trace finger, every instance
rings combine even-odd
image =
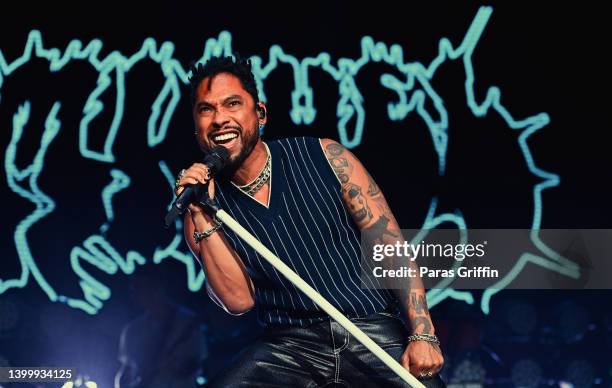
[[[197,165],[192,166],[193,171],[196,171],[208,177],[209,175],[209,170],[208,166],[199,164]]]
[[[211,179],[209,184],[208,189],[209,198],[214,198],[215,190],[215,186],[214,181],[215,180]]]
[[[190,169],[185,175],[185,177],[189,177],[194,178],[200,183],[204,184],[206,183],[208,179],[208,175],[204,172],[198,169]]]
[[[188,176],[184,176],[179,182],[179,184],[180,186],[191,185],[197,184],[199,181],[196,177]]]
[[[441,356],[439,356],[439,360],[438,358],[436,368],[436,373],[437,373],[443,368],[444,364],[444,358]]]
[[[208,167],[205,164],[201,163],[195,163],[190,167],[194,167],[206,169]]]
[[[414,376],[420,379],[426,379],[432,376],[429,375],[429,371],[430,370],[421,368],[413,373]],[[433,372],[432,375],[433,377]]]
[[[404,353],[401,358],[401,364],[406,370],[410,371],[410,359],[406,352]]]
[[[409,371],[414,375],[418,377],[421,377],[424,372],[424,369],[422,363],[412,363],[410,366]]]
[[[430,357],[432,361],[432,369],[434,369],[435,373],[439,372],[442,368],[444,361],[444,359],[442,355],[441,350],[438,345],[433,344],[430,348]]]
[[[184,186],[189,185],[193,185],[198,183],[198,180],[194,178],[185,176],[179,181],[179,183],[176,189],[175,188],[175,193],[177,196],[181,194],[184,189]]]
[[[198,181],[194,178],[193,178],[185,176],[179,180],[178,185],[175,190],[175,195],[180,195],[184,189],[184,186],[192,184],[196,184]]]
[[[431,373],[431,375],[435,375],[439,373],[441,369],[442,369],[440,365],[436,364],[432,364],[431,366],[423,368],[423,372],[421,372],[427,376]]]

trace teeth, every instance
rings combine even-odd
[[[227,140],[235,138],[238,135],[235,133],[227,133],[229,134],[220,135],[213,138],[213,139],[215,142]]]

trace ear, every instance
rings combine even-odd
[[[264,103],[260,101],[257,105],[256,109],[259,122],[260,125],[265,125],[267,121],[267,109]]]

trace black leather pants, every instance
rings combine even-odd
[[[211,382],[211,387],[309,387],[409,387],[398,376],[335,321],[330,320],[304,328],[283,326],[268,326],[259,340],[245,351],[229,369],[223,372]],[[363,331],[394,358],[399,361],[405,349],[408,333],[402,321],[398,318],[386,313],[378,313],[362,318],[350,319]],[[435,375],[431,378],[420,380],[426,387],[446,387],[439,375]]]

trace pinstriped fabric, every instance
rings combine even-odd
[[[326,159],[318,139],[312,138],[291,138],[267,142],[271,153],[272,169],[270,201],[267,207],[245,194],[228,182],[217,182],[217,196],[222,207],[233,217],[338,309],[350,317],[360,317],[384,310],[395,299],[389,290],[375,289],[362,289],[360,275],[360,233],[343,204],[339,183]],[[243,260],[255,285],[255,295],[259,318],[263,323],[305,326],[328,318],[326,314],[229,229],[224,227],[224,231],[230,243]]]

